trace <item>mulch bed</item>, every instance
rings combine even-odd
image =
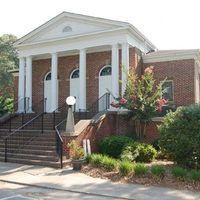
[[[113,181],[113,182],[126,183],[141,184],[147,186],[155,186],[166,187],[181,190],[200,191],[200,182],[196,182],[189,180],[180,180],[172,176],[169,171],[172,166],[173,166],[172,162],[169,162],[157,161],[155,162],[150,164],[146,164],[149,166],[156,163],[157,164],[164,164],[166,167],[166,174],[165,176],[160,178],[154,176],[150,173],[148,173],[144,176],[138,176],[134,175],[126,177],[124,177],[120,176],[119,172],[115,171],[109,172],[102,168],[96,168],[90,165],[85,165],[82,170],[82,172],[92,177],[106,179]]]

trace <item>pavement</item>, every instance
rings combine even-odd
[[[97,200],[106,199],[121,199],[144,200],[200,200],[200,192],[194,192],[183,190],[177,190],[168,188],[158,187],[149,187],[141,185],[134,184],[130,184],[114,183],[110,181],[97,178],[93,178],[84,174],[79,172],[75,172],[69,167],[62,169],[57,169],[45,167],[24,165],[20,164],[6,163],[0,162],[0,200],[4,200],[8,199],[13,200],[28,200],[57,199],[93,199]]]

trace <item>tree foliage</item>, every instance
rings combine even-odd
[[[141,139],[145,136],[146,132],[146,125],[152,121],[152,117],[156,116],[158,109],[159,111],[162,103],[163,103],[162,94],[162,84],[163,84],[165,80],[159,83],[161,84],[156,85],[155,80],[153,76],[154,75],[153,70],[153,66],[152,66],[145,69],[143,74],[140,78],[136,75],[135,71],[131,71],[127,74],[128,76],[125,93],[123,97],[120,97],[116,98],[116,102],[112,102],[111,106],[120,108],[119,107],[128,109],[128,110],[133,112],[131,112],[131,117],[133,118],[135,122],[136,132],[139,139]]]
[[[8,70],[16,68],[18,68],[18,65],[17,52],[13,44],[16,40],[17,39],[15,36],[6,34],[0,37],[0,91],[1,95],[5,96],[6,97],[10,95],[10,91],[9,90],[10,86],[12,86],[13,82],[13,78],[11,74],[8,71]]]

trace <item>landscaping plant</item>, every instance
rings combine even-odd
[[[162,152],[166,153],[169,157],[175,161],[180,165],[196,169],[200,169],[200,104],[196,104],[186,107],[182,107],[177,109],[177,111],[173,113],[171,112],[166,115],[163,122],[159,128],[160,135],[160,139],[159,144],[162,150]]]
[[[195,181],[199,181],[200,183],[200,171],[198,170],[191,170],[189,174],[190,178]]]
[[[119,158],[121,154],[124,147],[128,144],[133,141],[131,138],[124,136],[110,136],[105,138],[100,142],[99,147],[100,154],[101,153],[110,156],[114,158]]]
[[[118,164],[117,160],[114,159],[107,156],[103,156],[102,163],[101,161],[101,166],[105,169],[109,171],[113,171],[117,169],[118,165]]]
[[[75,142],[75,140],[73,140],[69,143],[68,144],[67,146],[70,150],[70,157],[74,160],[79,160],[84,158],[84,149]]]
[[[124,149],[121,155],[121,159],[125,159],[130,161],[143,162],[150,162],[156,157],[157,153],[156,149],[151,145],[143,143],[133,142],[129,144],[124,148]]]
[[[160,82],[157,86],[155,80],[153,76],[153,66],[148,67],[144,71],[143,75],[139,78],[134,71],[129,70],[131,71],[126,75],[128,76],[125,93],[123,97],[114,97],[115,101],[111,103],[111,107],[112,106],[116,108],[125,108],[133,112],[130,112],[130,117],[135,121],[136,133],[139,139],[143,139],[145,137],[146,133],[146,128],[149,123],[152,122],[152,117],[156,116],[158,111],[162,111],[162,107],[166,102],[162,97],[162,86],[164,82],[164,81]]]
[[[160,165],[152,165],[151,168],[151,173],[156,176],[163,177],[164,177],[164,175],[166,170],[165,170],[164,166]]]
[[[145,175],[148,171],[148,167],[146,166],[142,163],[136,163],[134,166],[134,171],[135,175],[140,176]]]
[[[177,178],[182,179],[186,178],[187,174],[187,170],[181,167],[174,167],[171,172],[173,176]]]
[[[119,171],[122,176],[126,176],[130,174],[134,171],[134,167],[133,163],[127,160],[124,160],[120,162],[119,165]]]

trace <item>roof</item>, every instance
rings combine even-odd
[[[78,14],[67,12],[63,12],[48,21],[32,31],[27,34],[19,39],[15,42],[15,46],[21,45],[25,41],[37,34],[41,31],[47,27],[51,25],[63,17],[69,17],[71,18],[84,20],[92,22],[105,24],[113,26],[120,27],[127,29],[140,40],[141,40],[146,43],[149,47],[153,49],[157,49],[155,45],[150,42],[138,29],[131,24],[127,22],[120,21],[107,19],[103,18],[95,17],[86,15]]]
[[[200,50],[198,49],[181,49],[179,50],[159,50],[154,52],[148,53],[142,56],[143,58],[143,62],[146,63],[160,62],[176,60],[194,59],[199,59],[200,57]]]

